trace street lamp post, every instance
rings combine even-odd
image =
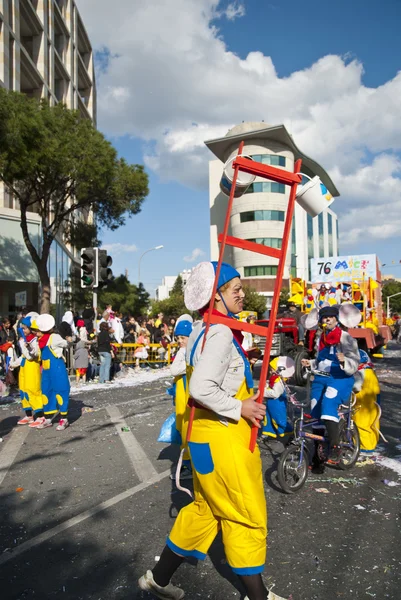
[[[163,248],[165,246],[161,245],[157,245],[159,246],[153,247],[147,250],[140,256],[138,266],[138,286],[140,282],[140,271],[141,261],[144,255],[154,250],[158,250]]]
[[[390,318],[390,298],[400,295],[401,295],[401,292],[400,292],[387,296],[387,318]]]

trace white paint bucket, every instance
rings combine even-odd
[[[233,153],[225,163],[222,176],[220,182],[220,189],[225,195],[230,196],[234,174],[233,162],[236,160],[237,156],[241,156],[250,160],[252,160],[251,156],[239,155],[237,153]],[[241,197],[255,180],[255,175],[239,171],[236,182],[234,197]]]
[[[297,189],[296,199],[299,205],[312,217],[314,217],[318,215],[330,206],[334,200],[330,193],[322,183],[318,176],[313,177],[313,179],[303,175],[303,177],[307,177],[309,181]]]

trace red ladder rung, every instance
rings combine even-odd
[[[266,337],[268,332],[268,327],[252,324],[244,322],[234,319],[228,317],[224,317],[220,315],[216,315],[212,314],[210,317],[210,323],[215,324],[223,324],[232,329],[249,332],[261,336]],[[204,315],[204,322],[207,322],[208,318],[208,311]]]
[[[301,183],[302,179],[301,175],[296,173],[277,168],[250,160],[243,157],[237,157],[232,166],[233,168],[238,167],[240,171],[246,172],[254,175],[260,177],[272,180],[276,182],[285,184],[286,185],[291,185]]]
[[[277,249],[250,241],[230,236],[227,236],[225,242],[228,245],[242,249],[261,254],[279,259],[283,256],[281,250]],[[218,241],[220,244],[223,240],[223,234],[218,234]]]

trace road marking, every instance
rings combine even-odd
[[[130,497],[152,485],[159,482],[166,477],[170,475],[171,470],[167,470],[141,483],[94,507],[85,511],[82,513],[47,531],[40,534],[16,547],[10,552],[5,553],[0,556],[0,565],[4,564],[31,549],[49,540],[58,534],[63,532],[70,528],[75,526],[105,510]]]
[[[158,475],[152,463],[147,456],[139,443],[131,431],[123,432],[121,428],[128,427],[117,406],[107,406],[106,409],[114,425],[127,452],[136,473],[140,480],[140,481],[144,482]]]
[[[20,427],[13,430],[9,437],[7,439],[5,445],[1,447],[0,458],[0,485],[1,485],[16,457],[28,434],[30,430],[28,426]]]

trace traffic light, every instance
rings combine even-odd
[[[296,278],[291,278],[290,283],[290,296],[288,301],[293,303],[303,308],[304,299],[305,295],[305,283],[302,279]]]
[[[80,270],[81,288],[92,288],[98,286],[98,248],[82,248],[81,251],[81,268]]]
[[[113,277],[113,273],[110,267],[112,264],[112,257],[107,254],[107,250],[98,249],[98,254],[97,277],[97,285],[99,288],[108,286],[107,285]]]

